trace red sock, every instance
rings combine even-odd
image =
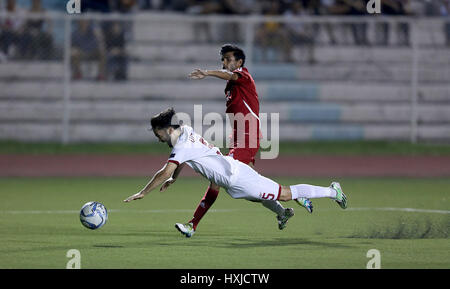
[[[193,217],[189,222],[192,222],[194,230],[195,230],[198,224],[202,218],[215,201],[219,193],[219,191],[208,187],[207,191],[206,192],[201,201],[197,207]]]

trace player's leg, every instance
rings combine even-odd
[[[255,166],[255,154],[257,153],[257,149],[255,150],[242,148],[237,148],[233,149],[233,157],[238,160],[246,164],[256,171]],[[279,202],[275,200],[266,201],[268,200],[264,200],[260,202],[262,203],[262,205],[267,208],[273,212],[277,214],[277,217],[280,217],[286,214],[286,209],[282,206],[280,202]]]
[[[198,224],[203,217],[215,201],[219,193],[220,187],[214,183],[210,183],[210,184],[194,213],[193,218],[186,223],[185,224],[181,223],[176,223],[175,226],[181,233],[187,237],[191,237],[194,234]]]
[[[294,214],[294,210],[291,208],[284,208],[277,199],[278,196],[281,189],[280,185],[272,180],[262,176],[249,166],[242,163],[240,163],[239,171],[237,180],[230,187],[226,188],[227,193],[232,197],[237,199],[242,198],[256,202],[261,202],[263,206],[269,209],[276,214],[276,217],[279,229],[282,230],[286,227],[288,221]]]
[[[192,219],[189,222],[193,224],[194,230],[195,230],[198,224],[203,217],[216,200],[220,190],[220,187],[216,184],[211,182],[205,194],[197,207]]]
[[[269,209],[273,212],[276,213],[276,217],[279,229],[282,230],[287,226],[287,223],[290,218],[294,216],[294,212],[293,208],[284,208],[279,201],[275,200],[263,200],[261,202],[263,206]]]
[[[290,218],[295,214],[293,208],[284,208],[280,202],[276,200],[262,200],[261,203],[264,207],[270,210],[276,214],[279,229],[281,230],[285,228],[288,220]],[[246,164],[255,170],[255,156],[259,148],[251,149],[253,148],[233,148],[229,153],[229,155],[238,160]],[[311,214],[312,211],[312,204],[309,208],[305,207]]]
[[[329,198],[335,200],[339,204],[341,208],[345,209],[347,206],[347,199],[341,188],[340,184],[336,182],[332,182],[332,183],[329,187],[325,187],[306,184],[300,184],[289,186],[282,186],[279,198],[282,201],[295,200],[300,203],[301,198]]]
[[[244,198],[250,200],[257,200],[261,201],[268,200],[276,200],[283,201],[296,200],[300,205],[305,206],[300,201],[304,199],[315,198],[330,198],[334,200],[344,209],[347,207],[347,199],[339,183],[334,182],[328,187],[324,187],[306,184],[300,184],[288,186],[282,186],[270,179],[259,174],[249,166],[242,164],[239,168],[239,176],[233,185],[226,191],[234,198]]]

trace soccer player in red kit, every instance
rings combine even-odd
[[[221,70],[208,70],[196,69],[189,74],[190,79],[203,79],[209,76],[227,80],[225,91],[226,101],[226,113],[232,116],[232,121],[233,135],[230,150],[228,155],[246,164],[253,166],[255,163],[255,156],[259,149],[260,143],[259,100],[254,81],[248,70],[244,67],[245,61],[245,55],[242,49],[234,45],[226,44],[221,47],[220,53],[223,66]],[[194,233],[199,222],[215,201],[219,193],[220,186],[211,182],[206,192],[196,210],[192,219],[186,224],[177,223],[175,227],[187,237],[189,237]],[[293,216],[293,208],[284,209],[278,201],[263,202],[263,205],[277,214],[279,229],[284,229],[289,218]],[[304,199],[304,207],[310,212],[312,212],[312,204],[308,199]],[[239,121],[240,116],[245,121]]]
[[[225,89],[226,103],[226,113],[236,117],[240,113],[246,120],[245,127],[238,127],[238,120],[233,120],[233,136],[229,155],[231,155],[236,159],[247,164],[255,165],[255,156],[259,149],[260,130],[259,117],[259,101],[254,81],[248,70],[244,67],[245,59],[245,55],[242,49],[226,43],[221,49],[221,53],[223,66],[223,70],[204,70],[196,69],[189,75],[193,79],[202,79],[207,76],[212,76],[226,80],[228,81]]]

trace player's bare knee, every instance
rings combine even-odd
[[[220,186],[212,182],[211,182],[209,186],[209,188],[213,190],[218,191],[220,190]]]
[[[279,198],[279,201],[288,201],[292,199],[292,195],[289,186],[282,186]]]

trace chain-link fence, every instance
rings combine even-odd
[[[145,130],[150,116],[169,106],[173,106],[179,111],[193,114],[193,104],[203,104],[203,112],[225,112],[224,82],[216,79],[191,80],[186,77],[194,68],[222,69],[219,51],[222,44],[229,42],[242,46],[247,56],[245,64],[255,80],[261,104],[261,112],[280,114],[279,134],[282,140],[334,139],[378,139],[424,141],[450,140],[450,80],[449,23],[445,18],[375,17],[323,17],[291,15],[277,16],[217,16],[140,13],[135,15],[111,14],[91,14],[69,15],[64,13],[1,14],[0,21],[0,139],[63,141],[147,141],[149,136]]]

